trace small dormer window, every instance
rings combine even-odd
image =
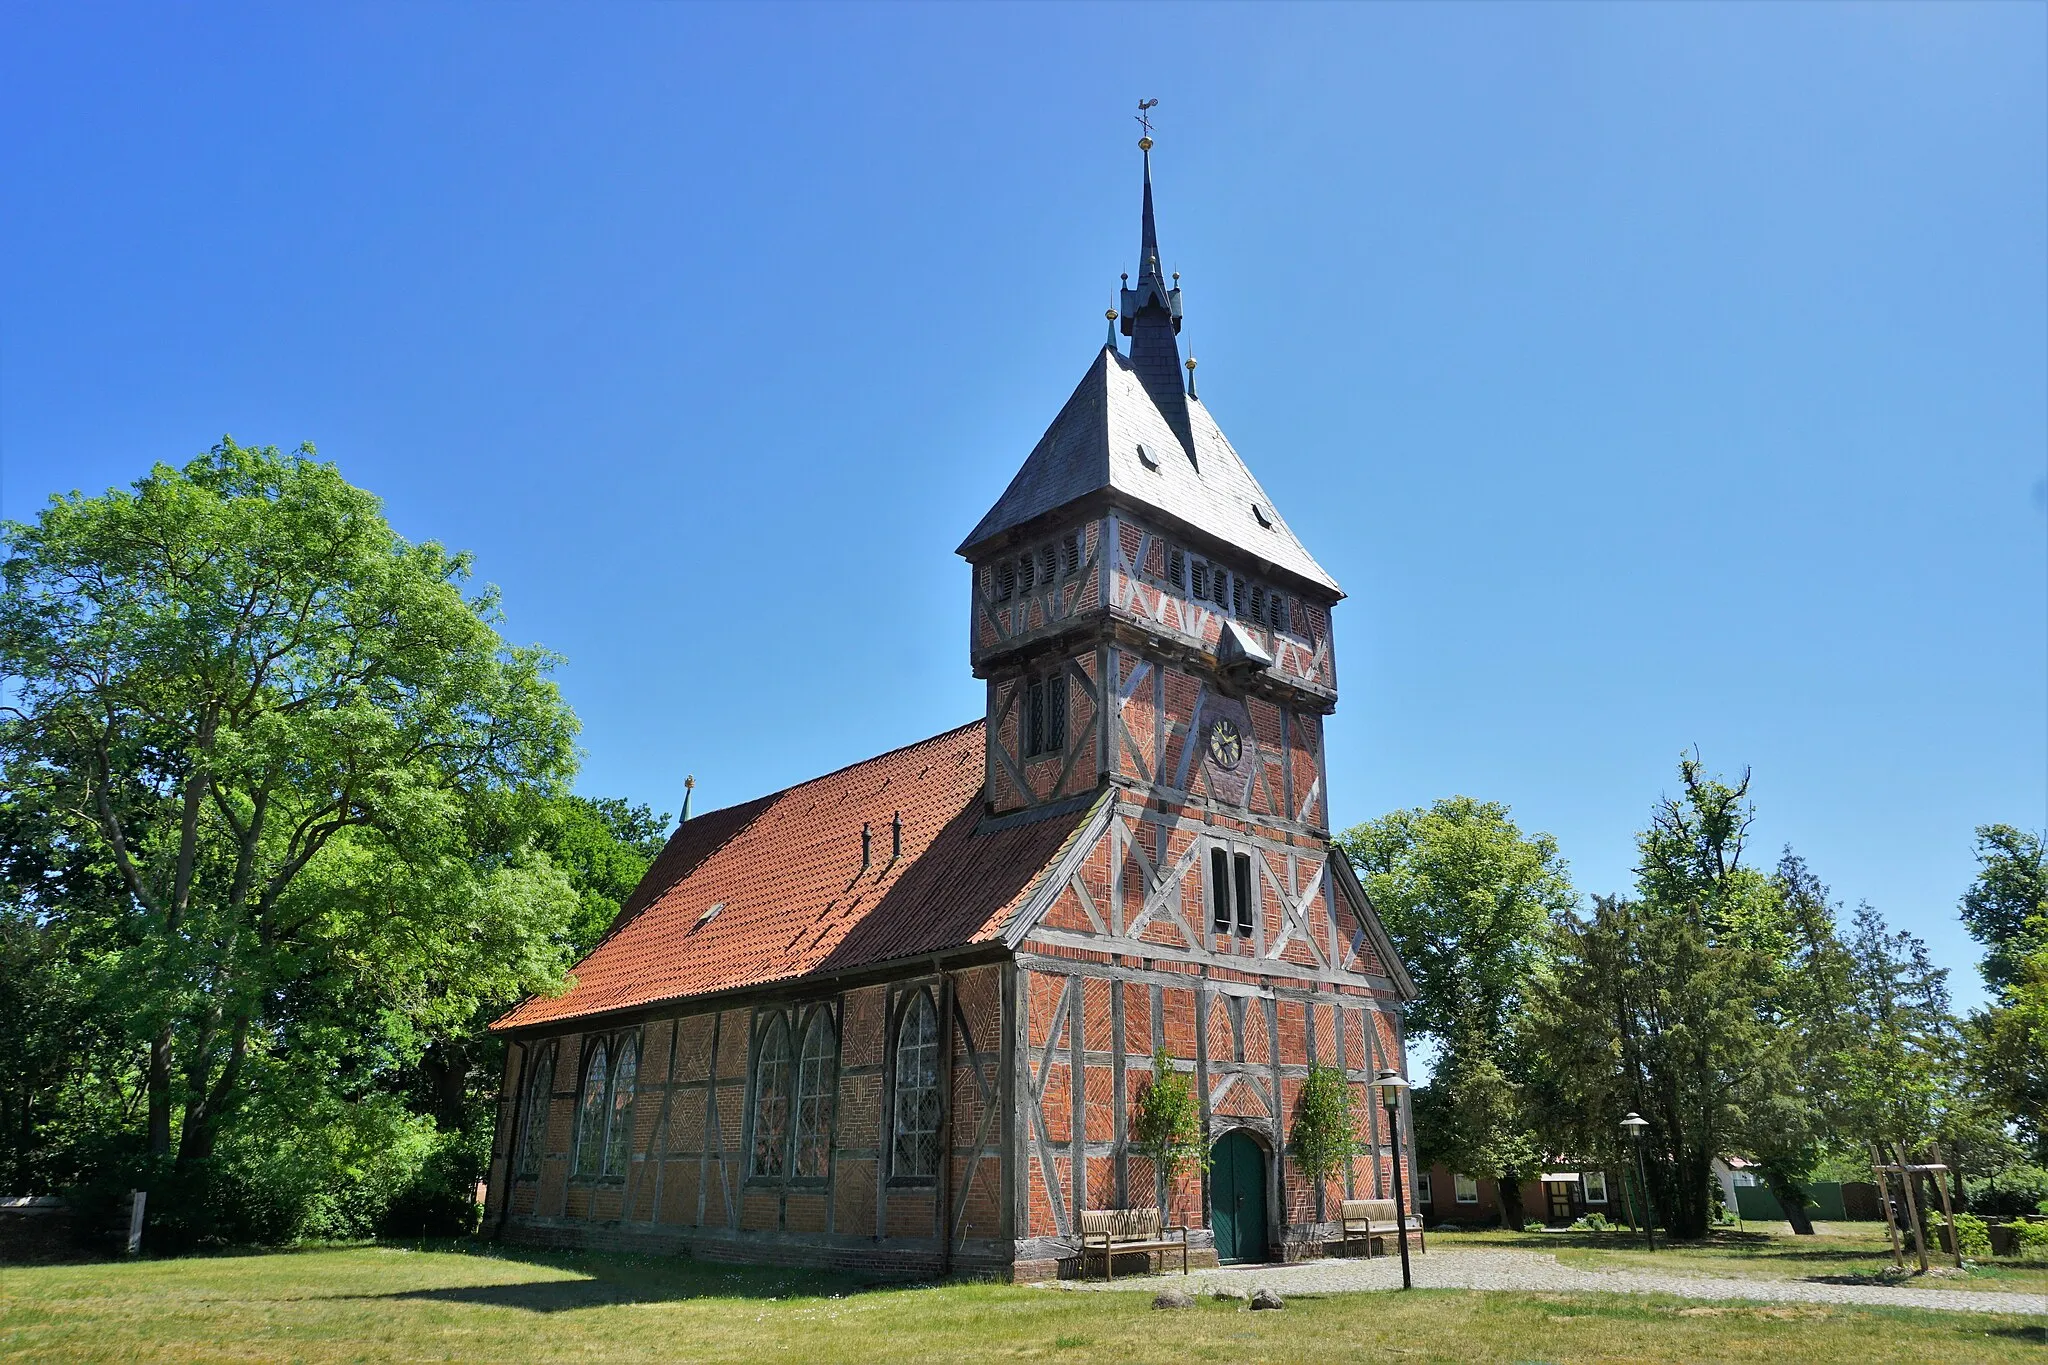
[[[1139,443],[1136,447],[1137,458],[1145,468],[1156,472],[1160,469],[1160,465],[1156,458],[1145,444]]]
[[[1081,534],[1077,531],[1070,533],[1061,540],[1060,547],[1063,572],[1067,574],[1077,573],[1081,565]]]
[[[1254,503],[1250,506],[1257,522],[1262,528],[1270,529],[1273,524],[1264,510],[1258,504]]]

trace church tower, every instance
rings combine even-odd
[[[959,547],[972,567],[971,661],[987,684],[986,799],[992,817],[1091,801],[1108,785],[1157,812],[1216,825],[1204,879],[1217,933],[1250,934],[1258,891],[1247,855],[1234,847],[1229,828],[1289,843],[1322,843],[1329,833],[1322,728],[1337,699],[1330,610],[1344,594],[1300,542],[1195,393],[1194,361],[1181,358],[1182,291],[1161,271],[1148,136],[1141,140],[1143,187],[1138,280],[1126,279],[1111,331],[1082,380],[997,502]]]

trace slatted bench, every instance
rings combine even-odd
[[[1113,1279],[1115,1258],[1118,1254],[1180,1250],[1183,1274],[1188,1273],[1188,1228],[1177,1225],[1163,1225],[1159,1209],[1085,1210],[1081,1213],[1082,1255],[1084,1263],[1090,1255],[1101,1255],[1106,1279]]]
[[[1342,1201],[1343,1238],[1342,1245],[1347,1254],[1355,1239],[1364,1243],[1367,1258],[1371,1259],[1374,1238],[1401,1235],[1401,1227],[1397,1220],[1396,1205],[1392,1199],[1352,1199]],[[1407,1223],[1408,1231],[1419,1231],[1421,1226],[1420,1216],[1410,1215]]]

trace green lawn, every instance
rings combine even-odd
[[[1032,1359],[1237,1362],[1297,1359],[1739,1361],[2042,1361],[2044,1339],[2038,1318],[1793,1305],[1706,1304],[1618,1295],[1516,1295],[1441,1291],[1293,1297],[1284,1312],[1252,1314],[1239,1306],[1205,1302],[1192,1312],[1156,1313],[1145,1296],[964,1284],[929,1287],[871,1287],[851,1278],[642,1257],[358,1247],[105,1264],[43,1266],[0,1270],[0,1358],[29,1360],[198,1361],[778,1359],[852,1361]]]
[[[1707,1275],[1833,1280],[1852,1283],[1910,1283],[1914,1287],[2016,1292],[2048,1296],[2048,1263],[1993,1259],[1976,1262],[1956,1273],[1953,1260],[1929,1244],[1929,1266],[1943,1273],[1920,1277],[1909,1242],[1904,1249],[1909,1275],[1896,1276],[1889,1242],[1881,1222],[1817,1224],[1813,1237],[1794,1236],[1787,1224],[1750,1223],[1742,1230],[1718,1230],[1703,1242],[1672,1247],[1660,1241],[1657,1252],[1645,1252],[1639,1233],[1528,1233],[1495,1231],[1431,1233],[1431,1248],[1449,1251],[1462,1247],[1508,1247],[1555,1254],[1560,1263],[1591,1270],[1637,1269]]]

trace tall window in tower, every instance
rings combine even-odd
[[[1229,851],[1219,846],[1211,849],[1211,886],[1213,910],[1213,929],[1216,934],[1228,934],[1232,928],[1230,861]]]
[[[1249,853],[1231,851],[1219,845],[1212,848],[1210,858],[1213,931],[1218,934],[1235,933],[1241,937],[1251,937],[1254,924],[1254,884]]]
[[[1067,690],[1064,669],[1056,669],[1030,677],[1026,684],[1023,724],[1024,753],[1026,758],[1063,753],[1067,736]]]

